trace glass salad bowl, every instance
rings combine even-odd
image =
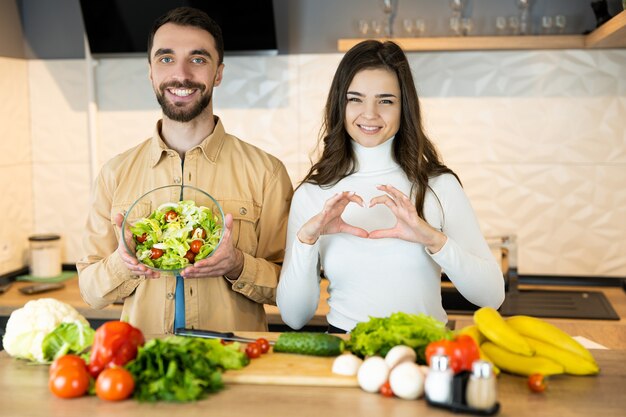
[[[185,185],[169,185],[156,188],[144,194],[133,203],[125,214],[122,226],[124,233],[124,244],[127,251],[151,269],[162,272],[176,273],[198,261],[212,255],[221,243],[224,232],[224,214],[220,205],[211,195],[196,187]]]

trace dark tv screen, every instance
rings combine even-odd
[[[277,48],[276,34],[272,0],[242,0],[232,1],[210,0],[190,0],[184,1],[178,0],[80,0],[85,29],[92,54],[113,54],[146,53],[148,35],[155,20],[170,9],[181,6],[189,6],[203,10],[222,27],[226,54],[237,54],[267,52],[276,52]]]

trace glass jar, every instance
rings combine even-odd
[[[30,247],[30,274],[35,277],[43,278],[58,277],[61,273],[60,236],[55,234],[37,234],[29,237]]]

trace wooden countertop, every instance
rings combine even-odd
[[[285,386],[269,385],[227,385],[225,389],[199,402],[180,404],[161,403],[147,404],[129,400],[117,403],[109,403],[94,397],[85,397],[69,400],[58,399],[49,392],[47,387],[48,367],[43,365],[34,366],[10,357],[4,352],[0,352],[0,401],[3,416],[17,416],[114,416],[119,417],[148,415],[152,417],[179,415],[190,416],[242,417],[259,416],[338,417],[355,416],[419,416],[423,417],[453,415],[447,411],[429,407],[424,400],[408,401],[364,392],[358,388]],[[503,374],[498,379],[499,400],[501,407],[500,416],[506,417],[527,416],[531,413],[535,416],[565,417],[574,416],[622,416],[626,407],[626,398],[623,394],[623,388],[626,384],[626,350],[595,350],[594,354],[601,368],[601,374],[593,377],[559,376],[550,378],[548,391],[542,394],[533,394],[526,387],[526,378]],[[277,334],[262,334],[270,339]]]

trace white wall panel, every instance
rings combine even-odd
[[[25,256],[28,246],[28,239],[33,223],[32,215],[33,199],[32,191],[30,123],[28,99],[28,66],[26,60],[0,57],[0,89],[5,97],[0,102],[0,142],[2,149],[0,153],[0,198],[3,203],[3,214],[0,220],[0,275],[25,266]]]
[[[626,276],[626,221],[626,190],[626,54],[624,50],[590,51],[558,51],[415,53],[409,55],[422,104],[425,127],[448,165],[459,173],[486,235],[517,233],[519,240],[519,265],[521,273],[544,274]],[[326,96],[341,54],[262,57],[227,57],[223,84],[215,89],[216,113],[222,118],[228,131],[283,159],[295,184],[310,166],[309,157],[317,142]],[[100,59],[96,71],[98,106],[98,150],[100,163],[150,136],[160,112],[147,78],[146,59]],[[65,130],[85,131],[84,122],[72,117],[81,95],[74,90],[85,78],[71,61],[66,75],[59,75],[57,65],[37,65],[30,85],[52,82],[57,86],[44,86],[45,100],[53,104],[46,114],[41,103],[33,114],[33,129],[37,131],[37,165],[45,162],[45,154],[62,154],[67,139],[49,118],[61,119]],[[75,175],[88,163],[85,145],[77,144]],[[48,168],[34,171],[42,173],[34,183],[60,180]],[[74,191],[85,189],[80,180],[65,187]],[[41,203],[45,186],[36,190],[35,202]],[[46,190],[46,198],[56,198]],[[37,226],[44,216],[37,216]]]
[[[86,220],[86,211],[88,207],[90,185],[89,162],[89,147],[87,123],[87,89],[86,66],[84,60],[29,60],[31,121],[33,152],[32,184],[33,190],[33,218],[32,233],[56,233],[61,235],[63,263],[71,263],[80,258],[82,233]]]

